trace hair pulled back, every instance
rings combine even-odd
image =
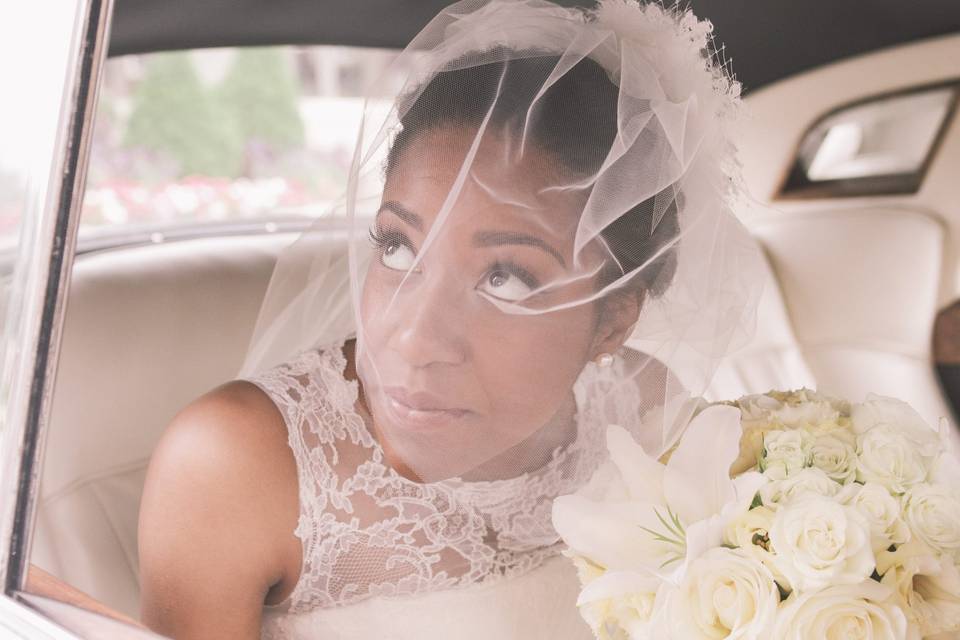
[[[488,56],[493,62],[470,66],[454,61],[432,76],[429,81],[399,99],[400,127],[389,149],[386,166],[387,176],[393,171],[412,142],[423,134],[450,127],[478,128],[490,111],[487,127],[525,138],[575,176],[594,174],[599,170],[618,134],[618,88],[599,64],[589,58],[582,59],[539,94],[560,60],[559,56],[533,51],[520,55],[507,49],[493,49]],[[671,202],[655,225],[655,204],[658,194],[625,211],[600,232],[613,257],[601,275],[601,283],[606,284],[625,274],[639,270],[631,283],[657,296],[667,289],[676,269],[674,246],[679,233],[678,206],[682,206],[682,195],[671,187],[664,191]],[[651,258],[666,246],[671,246],[651,262]]]

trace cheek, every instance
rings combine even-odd
[[[372,268],[365,276],[361,291],[360,302],[360,309],[361,319],[365,319],[370,316],[369,312],[378,298],[378,289],[375,276],[371,276]]]
[[[396,289],[396,283],[391,281],[388,274],[383,273],[383,269],[375,265],[371,265],[365,276],[360,297],[360,314],[359,323],[364,335],[365,340],[372,345],[377,344],[381,338],[380,334],[383,328],[378,321],[383,314],[378,312],[386,307],[392,295]]]
[[[526,423],[538,428],[552,415],[567,396],[590,355],[594,327],[592,310],[586,306],[535,316],[514,316],[503,314],[485,319],[482,339],[473,343],[474,365],[494,411],[507,427]]]

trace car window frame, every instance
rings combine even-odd
[[[69,37],[69,44],[55,54],[66,70],[60,90],[57,121],[39,125],[50,127],[54,137],[53,156],[42,159],[50,167],[45,179],[30,188],[30,201],[24,205],[22,223],[36,232],[36,241],[22,250],[36,250],[24,258],[30,282],[23,307],[22,358],[11,373],[11,397],[1,417],[0,444],[0,578],[4,584],[0,599],[0,629],[21,638],[78,638],[67,616],[51,615],[42,598],[25,593],[43,449],[80,214],[95,107],[107,45],[114,0],[77,0],[59,5],[52,11],[72,11],[71,33],[65,34],[53,29],[36,35],[39,40]]]
[[[793,149],[788,166],[775,193],[774,200],[782,202],[800,202],[809,200],[896,196],[912,196],[919,192],[960,109],[960,77],[955,76],[944,80],[914,85],[864,96],[833,107],[815,118],[804,130]],[[927,151],[923,161],[914,171],[846,178],[838,178],[815,181],[809,179],[800,164],[801,150],[810,135],[820,124],[834,116],[860,107],[883,103],[890,100],[933,92],[940,90],[950,90],[953,96],[948,100],[946,110]]]

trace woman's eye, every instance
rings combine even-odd
[[[413,267],[416,256],[410,247],[398,241],[395,240],[388,243],[383,249],[380,259],[383,265],[391,269],[401,271],[408,271]]]
[[[519,276],[503,269],[493,269],[482,281],[479,289],[492,296],[502,300],[515,302],[528,297],[533,290],[532,286],[523,281]]]

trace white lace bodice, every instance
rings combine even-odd
[[[303,559],[299,580],[287,600],[275,606],[293,614],[353,604],[374,596],[408,596],[515,577],[533,569],[558,552],[558,538],[551,525],[552,498],[573,491],[589,478],[605,451],[603,429],[597,428],[602,417],[590,405],[582,376],[576,387],[578,436],[573,443],[555,452],[550,462],[537,471],[506,480],[471,482],[458,479],[419,484],[398,474],[384,462],[384,452],[355,408],[358,395],[358,382],[344,379],[346,362],[341,345],[319,351],[307,351],[288,362],[249,379],[265,391],[281,411],[288,428],[288,440],[298,467],[300,515],[295,534],[302,541]]]

